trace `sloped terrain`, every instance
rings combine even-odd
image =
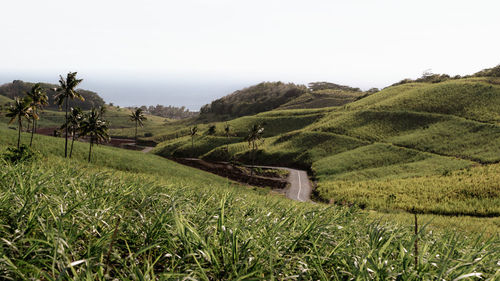
[[[425,207],[418,208],[418,194],[412,185],[415,181],[430,184],[429,178],[441,183],[441,177],[451,182],[442,188],[436,185],[433,195],[437,198],[448,198],[446,193],[454,183],[459,187],[463,178],[452,176],[453,173],[470,169],[474,170],[500,162],[500,83],[493,77],[470,77],[461,79],[453,79],[438,83],[409,83],[393,86],[348,104],[341,106],[318,109],[274,110],[249,117],[232,120],[236,124],[233,137],[224,144],[202,140],[204,149],[189,155],[210,160],[234,160],[250,163],[255,156],[255,163],[290,166],[310,169],[318,184],[317,195],[322,198],[345,204],[358,204],[365,207],[382,210],[409,210],[416,208],[423,212],[449,214],[463,214],[483,216],[497,216],[499,211],[497,207],[498,200],[497,185],[492,181],[484,182],[484,194],[478,197],[471,186],[459,196],[453,197],[443,205],[431,200]],[[256,153],[252,153],[248,144],[244,140],[245,130],[264,116],[268,118],[264,126],[264,133],[269,128]],[[390,186],[391,192],[381,192],[377,189],[358,189],[363,191],[351,192],[366,183],[371,186]],[[294,122],[293,117],[317,115],[307,123]],[[489,177],[493,170],[482,172],[471,172],[478,177]],[[156,150],[159,155],[168,155],[168,149]],[[458,203],[470,199],[477,203],[469,205]],[[393,197],[395,190],[406,195]],[[344,194],[357,194],[350,197]],[[158,147],[165,147],[167,142]]]
[[[497,265],[500,253],[498,234],[494,226],[489,231],[488,240],[476,233],[484,227],[483,221],[475,223],[476,229],[465,236],[453,226],[448,230],[422,228],[418,235],[419,245],[418,266],[413,266],[415,236],[411,227],[371,220],[356,208],[294,202],[261,189],[236,184],[226,179],[178,164],[154,155],[102,146],[96,147],[93,163],[85,163],[88,144],[76,142],[73,159],[63,159],[64,139],[36,135],[33,146],[40,158],[15,164],[0,160],[0,275],[6,280],[105,280],[109,279],[158,280],[178,279],[195,280],[236,280],[248,279],[269,280],[275,278],[313,280],[346,280],[355,276],[361,280],[384,279],[399,276],[404,279],[434,279],[459,280],[472,273],[494,280],[498,276]],[[16,143],[17,133],[0,123],[0,154]],[[467,192],[482,194],[481,190],[466,188],[477,183],[467,180],[459,189],[448,187],[462,195],[461,199],[468,198]],[[21,133],[22,143],[28,142],[29,134]],[[467,206],[479,206],[466,201]],[[467,175],[455,174],[466,179]]]

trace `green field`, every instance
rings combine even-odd
[[[317,184],[316,195],[321,199],[340,204],[355,204],[364,208],[387,212],[417,210],[423,213],[449,215],[500,216],[498,187],[492,179],[496,179],[496,168],[500,160],[500,78],[465,78],[437,83],[412,83],[389,87],[381,91],[342,106],[313,109],[275,110],[229,121],[235,133],[231,139],[222,139],[222,129],[217,137],[197,136],[192,149],[190,137],[177,138],[171,133],[165,142],[161,143],[153,152],[168,157],[200,157],[210,160],[233,160],[251,163],[252,154],[244,136],[252,123],[266,121],[264,138],[255,155],[255,162],[261,164],[297,167],[309,170]],[[172,128],[172,130],[187,130],[189,126]],[[482,188],[468,184],[467,177]],[[208,125],[199,125],[205,129]]]
[[[11,103],[13,100],[5,96],[0,95],[0,106],[4,106],[3,105]]]
[[[111,136],[116,137],[133,138],[135,134],[135,123],[130,120],[129,116],[131,113],[130,109],[108,106],[107,111],[104,115],[104,117],[110,124],[110,132]],[[38,121],[38,128],[60,128],[65,121],[65,112],[62,110],[45,110],[39,113],[40,117]],[[165,127],[171,120],[162,117],[149,115],[145,115],[147,120],[144,121],[144,127],[138,127],[138,137],[143,138],[145,133],[151,133]],[[6,123],[10,120],[2,114],[0,117],[0,123]],[[27,124],[26,120],[24,120],[22,125],[26,128]],[[0,96],[0,102],[3,97],[4,96]],[[17,126],[15,124],[11,126]]]
[[[87,143],[76,142],[73,160],[62,159],[64,139],[35,135],[34,149],[39,150],[40,159],[14,165],[0,160],[0,272],[4,279],[77,280],[152,280],[157,279],[236,280],[259,279],[344,280],[354,278],[358,280],[385,280],[398,277],[404,280],[461,279],[470,274],[479,274],[490,281],[499,278],[500,240],[495,222],[465,218],[461,220],[470,221],[465,235],[448,226],[421,228],[430,218],[424,217],[419,235],[418,267],[414,265],[414,236],[412,227],[405,217],[390,221],[362,212],[358,208],[293,202],[266,189],[243,186],[205,172],[183,166],[154,155],[102,146],[97,146],[92,163],[86,164]],[[16,143],[17,132],[0,125],[0,152]],[[22,142],[26,143],[30,135],[22,133]],[[484,230],[489,234],[482,236],[476,234]]]

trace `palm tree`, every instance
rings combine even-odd
[[[31,104],[30,104],[32,111],[32,129],[31,133],[30,146],[32,146],[33,136],[36,131],[36,125],[37,121],[39,118],[38,113],[38,109],[43,110],[43,106],[48,105],[48,97],[45,92],[41,87],[39,83],[36,83],[27,94],[31,99]]]
[[[21,99],[17,97],[14,100],[14,104],[10,106],[7,111],[6,117],[11,117],[9,124],[11,124],[17,117],[18,123],[18,134],[17,149],[21,148],[20,147],[20,141],[22,126],[22,119],[23,117],[29,120],[31,112],[31,106],[30,108],[31,99],[28,97]]]
[[[69,157],[70,158],[72,157],[72,153],[75,139],[78,139],[79,136],[76,134],[79,132],[81,124],[82,121],[84,116],[82,110],[78,107],[74,107],[76,108],[71,108],[71,111],[67,121],[67,123],[62,124],[61,129],[68,127],[70,128],[72,139]]]
[[[262,138],[262,134],[263,136],[264,129],[261,124],[257,123],[256,123],[249,129],[249,133],[246,138],[248,142],[249,146],[251,146],[252,150],[252,166],[254,166],[255,157],[255,153],[258,148],[258,143]],[[253,173],[253,168],[252,170],[252,175]]]
[[[215,135],[216,131],[216,125],[210,125],[208,130],[207,131],[207,135]]]
[[[77,72],[69,72],[65,80],[61,75],[59,80],[60,86],[55,90],[60,93],[55,96],[56,103],[61,107],[64,102],[65,104],[65,121],[67,124],[68,116],[69,104],[69,99],[77,98],[83,101],[85,100],[75,89],[77,85],[81,83],[83,79],[76,79]],[[68,127],[66,127],[65,134],[65,157],[67,157],[68,131]]]
[[[192,142],[192,150],[194,150],[194,138],[198,131],[198,129],[196,125],[190,128],[190,134]]]
[[[91,158],[92,149],[94,142],[98,144],[100,142],[109,141],[108,129],[109,127],[108,122],[101,118],[104,111],[102,108],[98,109],[92,108],[91,112],[87,113],[81,123],[81,136],[90,136],[90,142],[88,158],[88,162],[90,162]]]
[[[230,126],[227,122],[224,127],[224,129],[225,135],[227,139],[226,146],[226,152],[230,153],[229,152],[228,150],[229,142],[230,130]]]
[[[141,108],[136,108],[136,110],[132,112],[130,116],[130,120],[135,122],[135,141],[137,145],[137,131],[138,125],[142,127],[143,127],[143,121],[147,120],[148,119],[144,116],[143,111]]]

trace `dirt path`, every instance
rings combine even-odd
[[[147,153],[151,151],[154,147],[145,147],[142,151],[143,153]]]
[[[306,171],[288,168],[284,167],[262,166],[255,166],[255,167],[285,170],[289,171],[289,174],[287,180],[290,184],[289,188],[285,192],[286,197],[290,199],[302,202],[311,201],[310,197],[312,192],[312,187],[310,182]]]

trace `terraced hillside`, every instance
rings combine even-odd
[[[334,90],[327,89],[325,90],[321,90],[313,91],[305,93],[298,97],[278,107],[278,109],[297,109],[316,108],[320,108],[336,106],[341,106],[355,101],[359,99],[363,98],[369,94],[360,91],[356,92],[352,91]]]
[[[488,77],[472,77],[448,80],[440,83],[408,83],[391,87],[343,106],[311,110],[275,110],[250,117],[235,119],[228,122],[233,125],[234,136],[224,139],[222,129],[214,136],[196,136],[192,147],[190,137],[176,138],[170,133],[172,139],[160,144],[155,150],[157,154],[170,157],[200,157],[210,160],[234,160],[248,163],[253,156],[244,137],[251,123],[242,121],[264,122],[264,139],[255,155],[256,163],[301,167],[309,169],[317,182],[317,195],[321,198],[340,204],[356,204],[365,208],[381,210],[400,210],[452,215],[500,216],[500,190],[496,182],[496,175],[500,160],[500,78]],[[299,116],[312,116],[305,122],[298,122]],[[218,128],[223,128],[223,123],[215,123]],[[470,184],[465,184],[467,177],[471,177]]]

